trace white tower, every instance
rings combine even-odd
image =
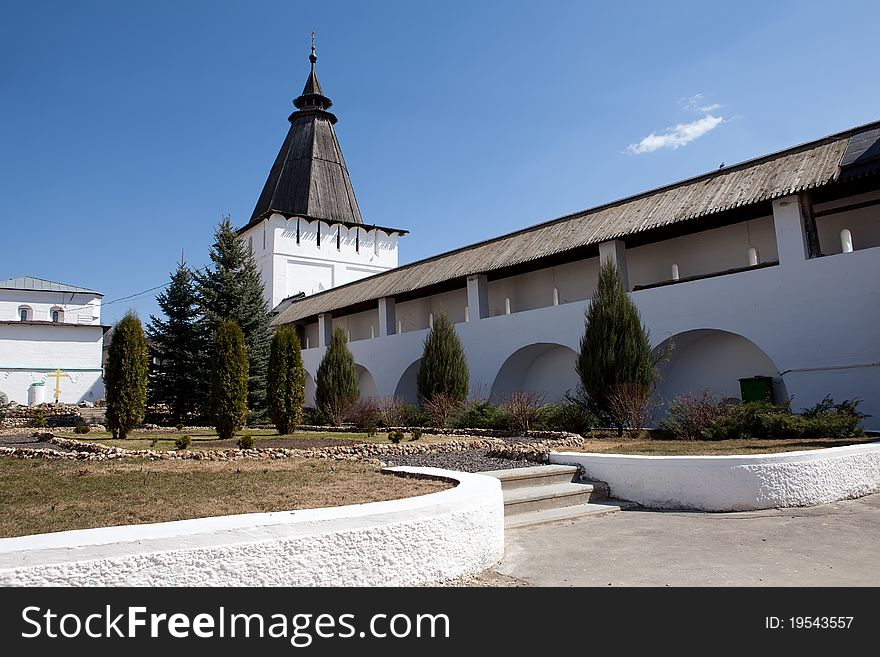
[[[252,251],[263,281],[267,300],[272,310],[279,311],[284,301],[304,294],[310,295],[396,267],[398,263],[397,239],[408,231],[364,223],[354,193],[339,143],[333,127],[338,118],[328,111],[333,103],[323,93],[315,72],[316,57],[313,36],[310,73],[301,95],[292,102],[297,109],[288,118],[291,125],[248,224],[239,230],[240,237]]]

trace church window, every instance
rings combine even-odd
[[[30,321],[32,318],[32,312],[29,306],[20,306],[19,309],[19,315],[20,321]]]
[[[321,226],[320,222],[321,221],[317,222],[317,240],[316,238],[317,247],[320,248],[321,244]]]
[[[359,253],[359,237],[360,231],[359,233],[360,228],[356,228],[356,236],[355,247],[356,253]]]
[[[300,243],[300,222],[299,218],[297,218],[296,229],[296,244],[299,245]]]
[[[337,230],[336,242],[336,246],[337,250],[341,250],[341,225]]]
[[[50,313],[51,321],[55,323],[59,323],[63,321],[63,312],[57,308],[53,308]]]
[[[250,236],[248,242],[248,247],[249,253],[253,254],[253,241],[252,236]]]
[[[263,232],[263,243],[262,247],[264,251],[266,248],[266,231],[264,227]]]

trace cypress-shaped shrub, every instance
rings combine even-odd
[[[143,421],[146,403],[149,363],[148,350],[141,322],[133,312],[129,311],[114,327],[108,352],[108,360],[105,374],[106,418],[107,426],[115,438],[126,438],[129,432]]]
[[[345,332],[340,328],[336,328],[332,335],[331,341],[316,373],[316,407],[336,426],[341,424],[345,416],[359,396],[359,381],[353,357],[347,346]]]
[[[268,384],[266,397],[270,416],[279,433],[283,435],[292,432],[302,420],[304,401],[304,386],[305,376],[301,354],[301,347],[298,335],[293,326],[282,326],[276,332],[271,342],[268,370]]]
[[[643,325],[638,310],[626,292],[616,266],[612,261],[606,261],[601,266],[597,290],[585,314],[585,331],[580,343],[580,350],[576,362],[576,368],[582,388],[588,399],[589,410],[605,421],[617,426],[621,434],[626,418],[616,417],[612,407],[611,400],[619,385],[644,386],[652,391],[657,377],[655,360],[650,347],[648,331]]]
[[[419,398],[423,402],[432,400],[439,393],[458,403],[463,402],[467,396],[469,385],[469,370],[462,345],[452,322],[445,314],[439,314],[435,319],[432,327],[425,339],[423,352],[417,377],[417,386]]]
[[[243,427],[247,419],[248,379],[248,356],[241,327],[233,320],[226,320],[219,325],[216,333],[212,358],[213,366],[210,398],[212,415],[218,435],[221,439],[232,439],[236,431]]]

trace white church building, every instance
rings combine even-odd
[[[100,320],[102,294],[86,288],[25,276],[0,281],[0,390],[10,401],[20,404],[33,404],[56,401],[56,389],[59,402],[74,404],[84,401],[94,402],[104,397],[102,365],[102,338],[108,327],[102,326]]]
[[[866,125],[419,261],[397,267],[397,239],[406,232],[363,222],[333,127],[336,120],[316,78],[313,50],[311,74],[290,118],[290,130],[249,223],[239,231],[259,262],[268,298],[276,310],[273,325],[296,324],[303,334],[308,403],[313,402],[314,377],[333,328],[344,328],[359,371],[362,396],[397,395],[414,402],[416,398],[416,378],[423,342],[435,315],[445,313],[454,321],[468,358],[473,388],[498,399],[515,390],[540,390],[549,402],[576,388],[575,357],[584,328],[584,314],[596,287],[601,259],[615,261],[656,347],[675,342],[657,393],[659,401],[705,388],[739,399],[751,379],[766,383],[777,401],[791,400],[793,408],[809,407],[830,393],[836,401],[859,397],[870,427],[880,427],[880,159],[880,123]]]

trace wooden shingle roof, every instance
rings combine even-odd
[[[489,272],[583,247],[629,236],[677,223],[693,221],[721,212],[782,197],[828,184],[838,177],[841,159],[850,141],[880,126],[879,122],[854,129],[618,201],[590,209],[381,273],[298,300],[273,319],[272,325],[294,322],[388,296],[394,296],[470,275]]]
[[[348,224],[364,224],[340,146],[333,126],[337,121],[336,116],[328,111],[332,103],[323,93],[315,71],[316,58],[313,47],[310,57],[311,70],[302,94],[293,101],[297,110],[289,116],[290,128],[271,170],[248,224],[241,231],[275,212],[288,216],[298,216]]]

